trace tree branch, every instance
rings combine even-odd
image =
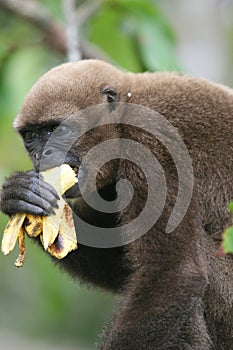
[[[80,46],[79,37],[79,29],[75,13],[75,0],[63,0],[63,7],[64,15],[66,23],[66,39],[67,53],[68,61],[77,61],[81,60]]]
[[[64,27],[54,19],[43,5],[35,0],[0,0],[0,8],[11,12],[16,16],[28,21],[31,23],[41,31],[44,37],[45,43],[51,48],[56,51],[65,55],[67,51],[66,47],[66,43],[65,32]],[[107,61],[111,61],[102,51],[91,44],[82,39],[80,42],[80,49],[82,58],[98,58]]]
[[[81,28],[88,20],[102,5],[104,1],[105,0],[90,0],[88,1],[87,1],[83,4],[79,6],[76,12],[78,27]]]

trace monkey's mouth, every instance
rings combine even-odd
[[[79,169],[77,166],[71,166],[72,169],[75,173],[76,177],[78,177],[78,173]]]

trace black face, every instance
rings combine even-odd
[[[32,160],[34,168],[37,172],[45,170],[65,163],[70,165],[75,171],[77,173],[80,163],[80,159],[72,150],[72,146],[77,140],[77,130],[70,125],[58,122],[34,125],[29,125],[20,129],[19,132],[23,138],[24,144]],[[75,197],[79,194],[78,185],[76,185],[68,191],[67,190],[66,197]]]

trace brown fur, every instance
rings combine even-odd
[[[233,198],[233,169],[232,164],[233,144],[231,132],[233,128],[233,92],[228,88],[199,79],[180,74],[166,72],[135,74],[121,71],[106,63],[96,60],[89,60],[76,63],[68,63],[52,69],[40,79],[30,91],[13,125],[18,129],[25,126],[58,119],[65,119],[72,115],[79,115],[82,109],[105,102],[107,97],[100,92],[107,86],[113,87],[117,93],[117,101],[137,104],[148,107],[160,113],[177,128],[190,153],[193,164],[195,179],[193,197],[187,214],[177,229],[168,235],[164,230],[170,213],[174,205],[177,188],[177,179],[174,165],[161,145],[142,132],[126,128],[104,128],[75,146],[81,156],[94,144],[102,140],[117,136],[130,137],[147,145],[162,163],[166,171],[169,195],[164,213],[148,233],[138,240],[124,247],[124,255],[129,262],[131,273],[123,287],[125,298],[120,310],[113,320],[113,324],[101,348],[106,350],[135,349],[161,349],[229,350],[233,349],[233,267],[232,255],[216,259],[216,254],[224,227],[230,222],[226,204]],[[122,223],[129,222],[143,207],[145,200],[145,180],[136,166],[123,160],[105,166],[99,180],[99,188],[103,187],[114,178],[127,177],[137,189],[134,203],[121,213],[119,219]],[[75,209],[88,221],[92,222],[92,212],[79,198]],[[61,263],[75,275],[74,255],[70,254],[66,261]],[[92,278],[81,276],[88,281]],[[143,115],[145,122],[148,115]]]

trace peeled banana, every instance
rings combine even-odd
[[[26,232],[28,236],[34,238],[39,236],[44,247],[49,253],[59,259],[63,258],[71,251],[77,249],[77,242],[76,233],[72,216],[72,210],[62,197],[59,198],[58,207],[54,209],[55,215],[44,217],[27,214],[15,214],[9,221],[4,231],[3,236],[1,249],[4,255],[11,253],[15,246],[18,239],[19,249],[19,255],[15,262],[15,266],[20,267],[24,265],[25,249],[25,240],[24,233]],[[43,172],[41,172],[45,181],[55,188],[59,196],[63,196],[62,195],[77,182],[77,178],[72,168],[67,164],[63,164],[59,167],[56,167]]]

